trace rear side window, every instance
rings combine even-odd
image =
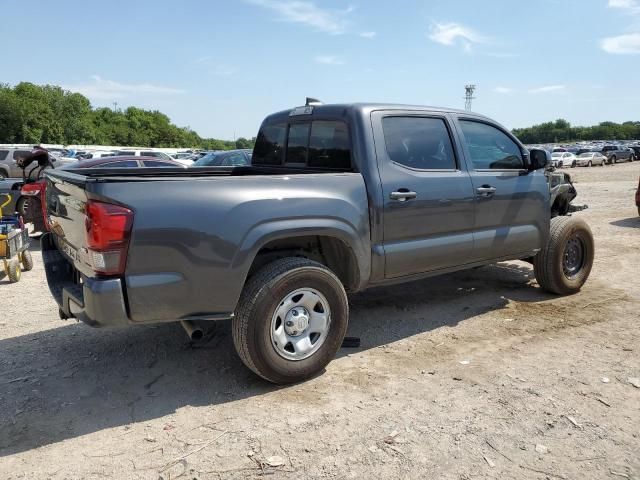
[[[261,129],[256,140],[253,153],[253,163],[259,165],[282,165],[284,158],[284,153],[287,125],[285,124],[268,125]]]
[[[222,166],[245,166],[249,164],[246,157],[242,152],[227,155],[222,161]]]
[[[17,150],[13,152],[13,159],[16,160],[23,158],[30,154],[32,152],[29,150]]]
[[[0,150],[0,161],[2,161],[6,160],[7,157],[9,152],[8,150]]]
[[[406,167],[424,170],[456,170],[456,163],[451,140],[444,120],[440,118],[418,117],[404,117],[395,116],[383,118],[382,123],[387,153],[392,161]]]
[[[461,120],[460,123],[466,145],[470,155],[473,165],[476,170],[485,170],[496,169],[500,170],[509,169],[524,169],[524,163],[521,151],[517,144],[508,136],[503,132],[497,128],[487,124],[474,121]],[[570,154],[564,154],[565,158],[571,156]]]
[[[144,160],[143,163],[145,167],[177,167],[174,164],[167,162],[155,160]]]
[[[96,166],[96,168],[134,168],[138,167],[138,163],[135,161],[132,160],[128,161],[124,161],[107,163],[105,164]]]

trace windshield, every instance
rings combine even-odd
[[[221,154],[212,152],[205,155],[195,162],[192,166],[216,166],[220,163],[218,158]]]

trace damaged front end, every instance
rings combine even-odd
[[[550,193],[551,217],[562,216],[588,208],[587,204],[575,204],[571,202],[577,197],[577,192],[568,173],[557,171],[552,167],[545,172],[549,183]]]

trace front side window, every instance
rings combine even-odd
[[[383,118],[382,124],[387,153],[392,161],[406,167],[424,170],[456,170],[456,162],[450,136],[444,120],[440,118],[420,117],[405,117],[393,116]]]
[[[460,124],[464,137],[473,165],[476,170],[486,170],[495,169],[499,170],[510,169],[525,169],[522,154],[519,147],[512,139],[499,129],[487,124],[474,121],[465,120],[461,120]]]
[[[257,165],[282,165],[284,153],[287,128],[286,124],[267,125],[261,129],[257,137],[253,153],[253,163]]]
[[[8,150],[0,150],[0,161],[6,160],[7,157],[9,152]]]

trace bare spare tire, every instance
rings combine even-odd
[[[288,257],[267,264],[248,280],[240,299],[232,325],[234,345],[243,363],[256,374],[273,383],[282,384],[298,382],[312,377],[321,371],[335,356],[342,343],[348,324],[348,303],[344,287],[335,274],[322,264],[304,258]]]
[[[587,280],[593,264],[594,256],[594,242],[592,233],[587,223],[583,220],[578,218],[565,216],[559,216],[551,219],[550,234],[548,242],[534,258],[533,265],[536,279],[541,287],[549,292],[561,295],[565,295],[578,292]]]

